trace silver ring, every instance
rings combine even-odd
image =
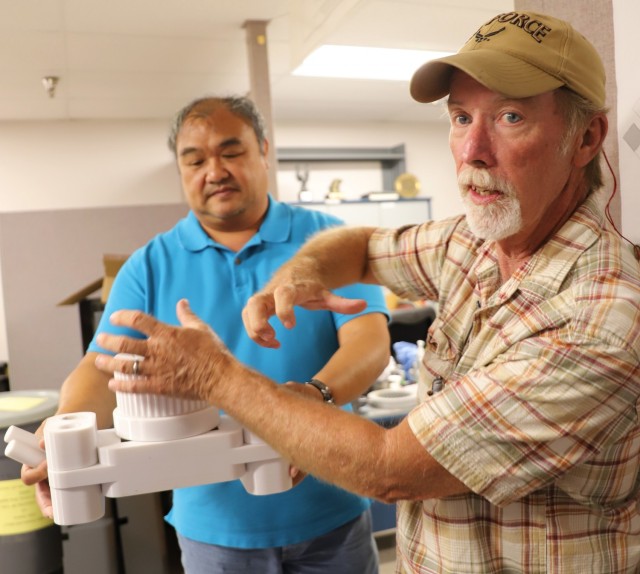
[[[132,373],[134,376],[138,376],[139,372],[140,361],[137,359],[133,361],[132,372]]]

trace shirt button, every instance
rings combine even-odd
[[[235,264],[237,265],[241,264],[242,261],[240,257],[237,257],[235,260]]]

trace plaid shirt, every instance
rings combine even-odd
[[[395,230],[376,230],[369,245],[370,262],[378,280],[402,297],[438,301],[438,316],[428,333],[419,393],[420,403],[407,418],[414,434],[431,456],[471,490],[469,494],[398,504],[398,573],[487,573],[594,574],[640,572],[640,425],[637,412],[640,398],[640,268],[631,251],[606,225],[595,197],[589,197],[562,228],[503,284],[500,279],[494,242],[482,242],[471,233],[463,217]],[[426,392],[438,376],[445,382],[442,391],[431,396]]]

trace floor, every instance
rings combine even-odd
[[[395,537],[392,533],[385,536],[376,538],[378,545],[380,563],[379,574],[394,574],[395,570]]]

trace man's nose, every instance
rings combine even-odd
[[[217,158],[212,158],[208,160],[207,164],[206,181],[209,183],[215,183],[223,180],[227,178],[228,172],[224,165],[224,162]]]
[[[462,161],[467,164],[476,167],[490,167],[494,165],[495,161],[494,139],[495,135],[484,122],[474,122],[467,127],[464,134],[464,139],[462,145]]]

